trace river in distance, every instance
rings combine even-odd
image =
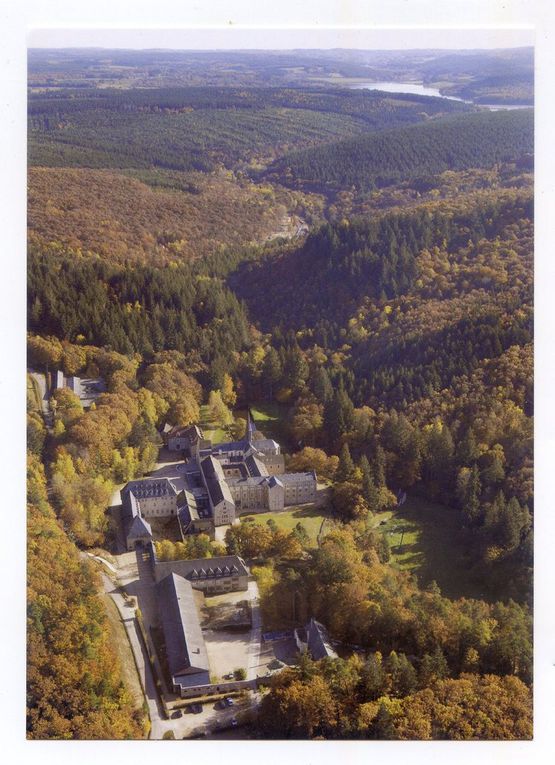
[[[439,97],[451,100],[459,101],[470,104],[474,102],[452,96],[442,95],[437,88],[429,87],[417,82],[403,82],[383,81],[381,82],[363,82],[348,86],[352,89],[360,89],[377,90],[392,93],[406,93],[427,96]],[[494,111],[502,109],[510,109],[531,108],[529,105],[510,104],[477,104],[477,105]]]

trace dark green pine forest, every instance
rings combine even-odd
[[[116,535],[107,509],[115,486],[144,475],[155,464],[163,425],[201,423],[217,398],[231,436],[249,406],[275,424],[290,470],[315,469],[328,491],[326,530],[314,541],[301,524],[287,535],[243,521],[226,539],[225,552],[243,554],[257,577],[265,628],[288,629],[316,616],[348,651],[320,662],[305,660],[275,676],[247,730],[249,737],[352,739],[528,739],[532,736],[533,398],[533,109],[490,111],[475,104],[527,98],[528,61],[523,52],[478,60],[435,54],[426,64],[410,54],[371,59],[377,70],[448,82],[469,101],[349,89],[362,64],[308,53],[295,69],[289,57],[259,63],[251,56],[130,56],[128,69],[68,52],[47,60],[32,56],[29,114],[28,367],[38,373],[103,377],[107,389],[88,411],[70,391],[58,392],[46,421],[28,382],[28,737],[33,738],[141,738],[149,732],[144,711],[133,702],[99,594],[98,577],[79,552],[95,549],[115,553]],[[418,529],[423,548],[432,520],[443,547],[411,566],[391,531],[395,525]],[[229,62],[237,68],[234,83],[226,81]]]

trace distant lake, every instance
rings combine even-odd
[[[446,98],[450,100],[463,101],[463,99],[442,95],[437,88],[429,87],[425,86],[421,83],[414,82],[406,83],[387,81],[381,82],[369,82],[359,83],[355,85],[350,85],[351,89],[362,89],[377,90],[394,93],[407,93],[426,96],[432,96]]]
[[[421,83],[415,82],[403,82],[384,81],[380,82],[364,82],[349,86],[352,89],[360,89],[377,90],[392,93],[406,93],[427,96],[439,97],[471,104],[475,102],[455,97],[441,94],[437,88],[425,86]],[[506,103],[508,104],[475,104],[481,107],[493,111],[508,109],[514,109],[533,108],[527,105]]]

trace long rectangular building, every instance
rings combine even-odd
[[[248,589],[249,570],[241,557],[234,555],[201,559],[160,561],[154,561],[154,579],[159,582],[169,575],[174,573],[190,582],[191,586],[195,589],[201,590],[207,594],[216,594],[233,591],[244,591]]]
[[[210,671],[207,653],[191,583],[177,573],[171,573],[157,584],[158,605],[161,624],[163,628],[168,666],[175,692],[181,693],[181,687],[209,685],[210,681]]]

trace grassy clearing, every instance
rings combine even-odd
[[[286,431],[286,425],[288,417],[289,406],[275,402],[267,402],[265,403],[258,403],[250,408],[253,419],[258,430],[262,431],[267,438],[272,438],[285,448],[288,446],[288,435]],[[246,411],[239,413],[241,417],[246,417]]]
[[[247,514],[241,517],[243,521],[247,517],[253,518],[255,523],[265,526],[269,519],[274,520],[278,527],[288,531],[292,531],[299,521],[304,526],[310,538],[312,545],[316,546],[317,542],[317,538],[323,523],[325,521],[324,531],[330,520],[330,516],[324,509],[311,506],[309,507],[295,507],[285,511],[264,513],[253,515]]]
[[[287,445],[287,434],[285,426],[289,407],[275,402],[267,402],[251,406],[250,410],[256,426],[266,437],[275,439],[278,443]],[[202,405],[200,411],[200,426],[206,436],[215,444],[232,440],[228,431],[219,424],[210,419],[207,405]],[[247,415],[246,409],[236,409],[233,413],[234,417],[246,419]]]
[[[208,408],[207,404],[200,407],[200,426],[203,431],[205,438],[210,439],[214,445],[215,444],[231,440],[227,432],[219,424],[214,422],[209,419]]]
[[[445,506],[429,502],[420,498],[412,497],[393,514],[390,512],[379,514],[376,519],[376,524],[386,534],[390,544],[392,565],[400,569],[413,572],[424,586],[435,579],[444,595],[451,598],[466,597],[475,597],[489,600],[493,595],[479,578],[472,570],[470,541],[461,528],[457,511]]]

